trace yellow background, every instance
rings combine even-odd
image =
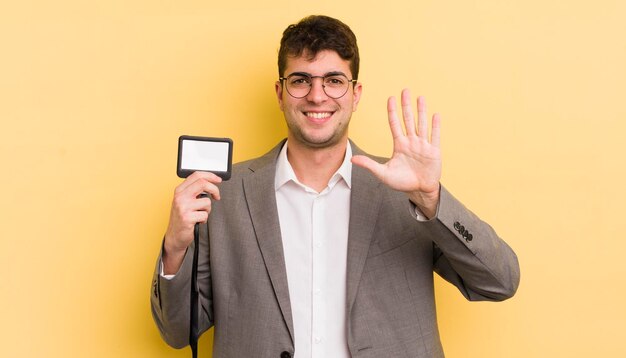
[[[0,179],[0,357],[189,357],[189,350],[174,351],[162,342],[150,315],[149,294],[153,266],[166,225],[173,188],[181,181],[175,175],[177,136],[185,134],[233,137],[237,162],[264,153],[287,133],[272,90],[277,75],[276,56],[282,29],[306,15],[319,12],[343,19],[356,32],[361,50],[363,98],[352,120],[351,135],[362,148],[379,155],[390,155],[391,140],[386,121],[385,99],[406,87],[426,97],[429,108],[443,114],[444,184],[465,204],[495,227],[519,255],[523,277],[517,296],[503,303],[469,303],[449,284],[437,279],[437,300],[442,341],[448,357],[626,357],[624,334],[626,319],[626,281],[624,215],[626,173],[624,163],[626,120],[626,4],[622,1],[496,1],[240,1],[77,1],[3,1],[0,7],[0,164],[3,170]],[[208,334],[201,338],[201,352],[207,357],[211,342]]]

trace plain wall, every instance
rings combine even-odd
[[[76,1],[4,1],[0,6],[0,164],[3,170],[0,179],[0,357],[189,357],[189,349],[175,351],[162,341],[150,315],[149,294],[153,267],[166,226],[173,189],[181,181],[175,176],[177,137],[182,134],[232,137],[236,162],[263,154],[287,133],[274,93],[277,51],[283,28],[309,14],[325,14],[343,19],[356,32],[361,50],[363,97],[350,127],[353,140],[373,154],[390,155],[392,143],[386,116],[386,99],[406,86],[425,97],[430,111],[442,113],[443,185],[488,223],[518,252],[523,277],[517,296],[503,303],[468,303],[455,288],[438,278],[436,284],[440,328],[447,357],[474,358],[531,357],[616,357],[626,355],[623,332],[626,319],[626,266],[624,262],[625,145],[626,5],[623,1],[316,1]],[[209,357],[212,331],[201,338],[201,353]]]

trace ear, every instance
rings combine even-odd
[[[357,107],[361,97],[362,91],[362,84],[359,82],[358,82],[354,85],[353,94],[353,112],[357,110]]]
[[[280,110],[283,111],[283,87],[281,81],[276,81],[275,84],[275,88],[276,94],[278,101]]]

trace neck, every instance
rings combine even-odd
[[[346,139],[333,146],[324,148],[313,148],[302,145],[294,141],[290,140],[287,148],[287,157],[291,165],[298,180],[305,185],[319,192],[325,188],[333,175],[340,167],[345,157],[346,148],[348,143]]]

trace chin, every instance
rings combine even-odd
[[[342,136],[334,136],[318,138],[314,138],[309,136],[303,136],[298,138],[300,142],[301,142],[307,146],[313,148],[326,148],[334,146],[344,140]]]
[[[326,133],[319,133],[324,131],[307,130],[303,130],[303,128],[296,126],[291,126],[288,121],[288,128],[290,132],[290,137],[295,141],[309,148],[326,148],[334,146],[345,140],[347,141],[347,127],[340,126],[334,130],[329,132],[327,127],[326,129]]]

